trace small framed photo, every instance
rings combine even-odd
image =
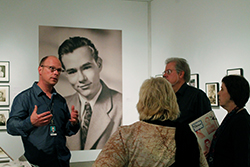
[[[14,161],[14,160],[1,146],[0,148],[0,162],[1,166],[0,164],[1,167],[6,166],[11,166],[9,164],[5,164],[12,161]]]
[[[163,75],[161,74],[157,74],[156,73],[155,78],[158,77],[163,77]]]
[[[215,106],[219,106],[218,94],[219,88],[219,83],[217,82],[213,82],[215,83],[206,83],[206,88],[205,86],[206,90],[206,93],[210,101],[212,107]]]
[[[7,120],[9,117],[9,110],[0,110],[0,130],[6,129],[6,126]]]
[[[243,76],[243,69],[241,68],[236,68],[234,69],[227,69],[227,75],[239,75]]]
[[[188,84],[191,86],[198,88],[199,88],[199,74],[191,74],[190,76],[190,80]]]
[[[9,78],[10,70],[9,61],[0,61],[0,82],[9,82]]]
[[[9,106],[9,93],[10,95],[9,91],[9,87],[10,89],[9,85],[0,85],[0,106]]]

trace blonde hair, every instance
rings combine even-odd
[[[177,103],[176,96],[173,90],[171,85],[166,79],[159,77],[155,78],[151,78],[144,81],[140,89],[139,96],[139,100],[137,104],[137,108],[139,115],[140,120],[158,120],[162,121],[169,120],[174,120],[178,118],[180,114],[179,107]]]

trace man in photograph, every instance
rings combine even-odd
[[[67,145],[70,150],[79,150],[102,149],[109,138],[117,129],[122,123],[122,94],[115,90],[111,89],[100,79],[100,75],[103,65],[101,57],[98,56],[98,51],[93,43],[87,38],[76,36],[65,40],[59,47],[58,52],[60,60],[66,76],[69,82],[77,93],[65,97],[68,106],[74,105],[79,112],[79,117],[81,128],[78,133],[74,136],[67,138]]]

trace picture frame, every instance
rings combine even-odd
[[[197,74],[191,74],[190,76],[190,80],[188,84],[191,86],[198,88],[199,88],[199,74],[195,73]]]
[[[0,130],[4,130],[8,127],[6,127],[7,121],[9,117],[9,110],[7,109],[5,110],[0,110]]]
[[[8,85],[0,85],[0,107],[5,107],[9,106],[9,102],[10,96],[9,96],[10,94],[9,89],[10,91],[10,86]]]
[[[155,78],[158,77],[163,77],[163,75],[161,74],[157,74],[156,73]]]
[[[206,83],[205,85],[207,97],[209,98],[210,102],[212,107],[216,107],[219,106],[218,94],[219,90],[219,83],[217,82],[213,82],[211,83]]]
[[[4,166],[10,166],[8,165],[4,165],[4,164],[15,160],[1,147],[0,148],[0,164],[2,164]]]
[[[241,68],[235,68],[233,69],[227,69],[227,75],[239,75],[243,76],[243,69]]]
[[[10,65],[9,61],[0,61],[0,82],[9,82],[10,74]]]

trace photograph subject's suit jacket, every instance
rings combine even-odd
[[[102,149],[103,147],[110,137],[118,128],[122,123],[122,94],[114,90],[108,88],[106,84],[102,80],[101,82],[102,86],[102,90],[95,104],[92,109],[92,115],[90,123],[84,150],[95,149]],[[80,129],[75,136],[67,137],[67,145],[70,150],[81,150],[81,126]],[[78,112],[79,116],[79,121],[82,120],[81,116],[82,114],[80,101],[78,93],[65,97],[68,106],[70,109],[73,104]]]

